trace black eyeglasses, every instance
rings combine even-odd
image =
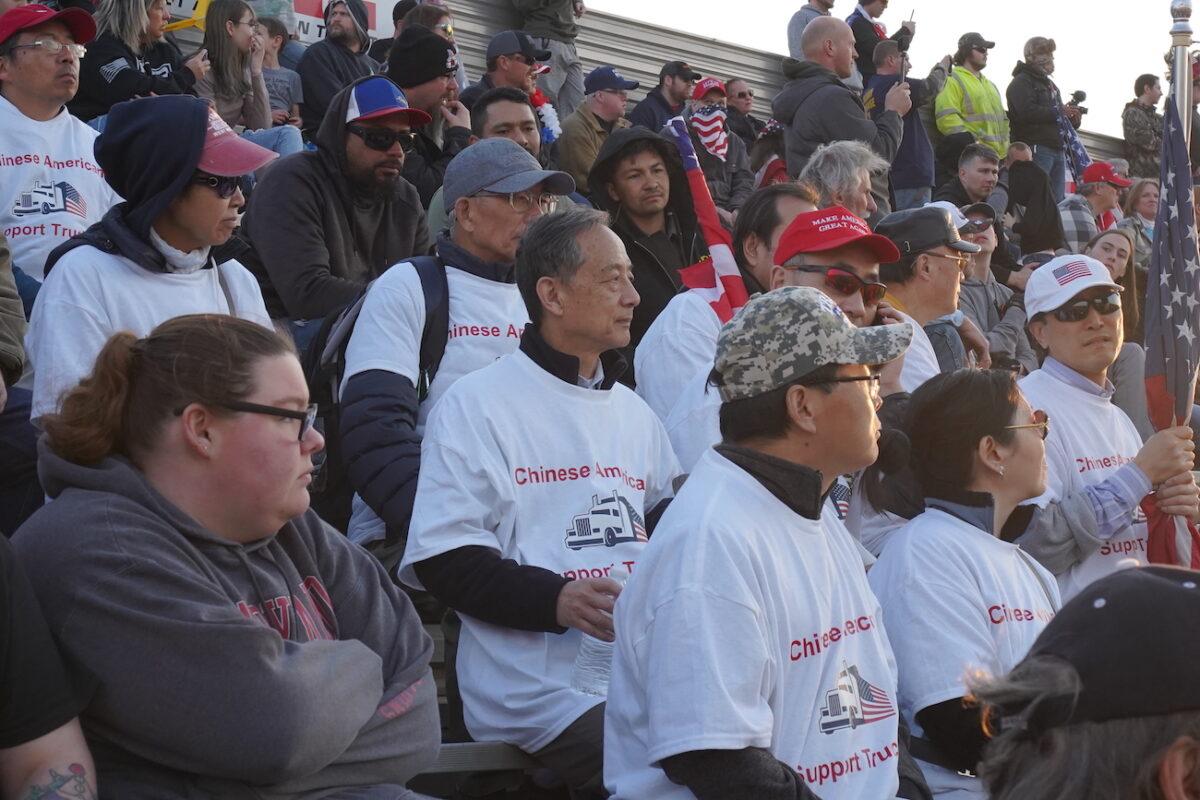
[[[209,187],[222,199],[229,199],[240,187],[241,176],[217,176],[201,173],[193,177],[192,183]]]
[[[1044,441],[1047,438],[1049,429],[1049,422],[1048,413],[1042,410],[1033,410],[1033,417],[1035,422],[1027,424],[1005,426],[1005,430],[1013,430],[1035,428],[1040,428],[1041,437]]]
[[[298,436],[298,441],[303,441],[305,434],[313,427],[318,411],[318,404],[311,404],[303,411],[240,401],[229,401],[215,405],[228,410],[272,416],[288,419],[299,420],[301,424]],[[175,410],[175,416],[181,416],[186,409],[186,405]]]
[[[879,393],[881,382],[881,375],[873,373],[865,376],[841,377],[836,377],[824,380],[814,381],[811,383],[800,382],[800,385],[810,386],[839,383],[870,382],[869,390],[872,397],[877,397]]]
[[[407,153],[413,150],[416,140],[416,134],[410,131],[403,131],[397,132],[386,128],[368,127],[352,124],[348,124],[346,129],[351,133],[361,138],[366,146],[373,150],[384,152],[390,150],[394,143],[399,142],[403,151]]]
[[[841,295],[849,295],[857,292],[861,293],[864,304],[869,305],[877,304],[883,300],[887,290],[886,284],[864,281],[852,272],[836,267],[827,267],[800,265],[792,266],[784,265],[784,269],[800,272],[820,274],[824,274],[826,286],[833,291]]]
[[[1077,322],[1085,320],[1093,308],[1102,316],[1110,315],[1122,309],[1120,293],[1115,290],[1104,295],[1097,296],[1090,299],[1077,299],[1053,311],[1053,316],[1061,322]]]

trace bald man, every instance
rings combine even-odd
[[[806,60],[784,59],[783,72],[789,80],[773,101],[773,117],[787,126],[785,137],[788,174],[794,179],[799,175],[815,150],[823,144],[843,140],[859,140],[869,146],[890,164],[895,156],[902,138],[903,116],[912,106],[907,82],[898,82],[887,94],[883,103],[884,111],[873,121],[866,113],[860,96],[845,86],[841,80],[851,75],[854,67],[855,38],[848,24],[833,17],[820,17],[807,24],[801,38],[801,46]],[[889,212],[886,174],[873,177],[873,193],[881,215]]]

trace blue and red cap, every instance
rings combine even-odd
[[[347,108],[346,123],[359,122],[398,114],[404,116],[410,126],[422,126],[431,122],[431,117],[422,110],[410,108],[403,92],[395,83],[383,76],[374,76],[355,85],[351,93]]]

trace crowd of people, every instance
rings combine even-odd
[[[834,0],[811,0],[794,13],[770,119],[756,117],[754,85],[670,59],[632,111],[628,95],[642,86],[609,63],[584,72],[575,46],[587,12],[582,0],[512,0],[523,26],[490,37],[484,72],[470,81],[457,50],[453,8],[434,0],[396,2],[393,36],[374,40],[363,0],[325,0],[321,41],[300,45],[293,15],[270,16],[263,0],[211,0],[199,49],[186,54],[168,33],[165,0],[64,0],[52,5],[0,0],[0,671],[0,796],[6,798],[270,798],[414,800],[444,738],[515,745],[539,766],[506,796],[686,800],[1200,798],[1200,709],[1188,676],[1196,658],[1200,574],[1154,556],[1151,526],[1200,524],[1192,419],[1155,430],[1144,393],[1146,289],[1158,219],[1162,84],[1143,74],[1123,115],[1127,160],[1091,160],[1077,134],[1084,111],[1053,84],[1055,41],[1031,37],[1003,95],[986,74],[993,41],[971,31],[923,78],[910,77],[911,20],[888,36],[883,0],[834,16]],[[444,705],[431,666],[435,624],[446,639]]]

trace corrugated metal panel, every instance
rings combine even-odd
[[[632,99],[640,100],[648,89],[656,85],[661,64],[669,60],[684,60],[701,72],[722,78],[741,77],[748,80],[757,93],[755,111],[764,118],[770,115],[770,100],[783,84],[780,71],[781,55],[703,37],[590,9],[582,19],[577,47],[585,72],[602,64],[612,64],[628,77],[642,82],[642,88],[632,93]],[[456,37],[469,74],[474,80],[484,71],[484,55],[488,41],[495,32],[517,26],[519,20],[508,0],[449,0],[455,15]],[[1104,159],[1121,156],[1124,144],[1118,138],[1086,132],[1080,134],[1093,158]],[[198,31],[181,32],[180,40],[195,44],[199,41]]]

